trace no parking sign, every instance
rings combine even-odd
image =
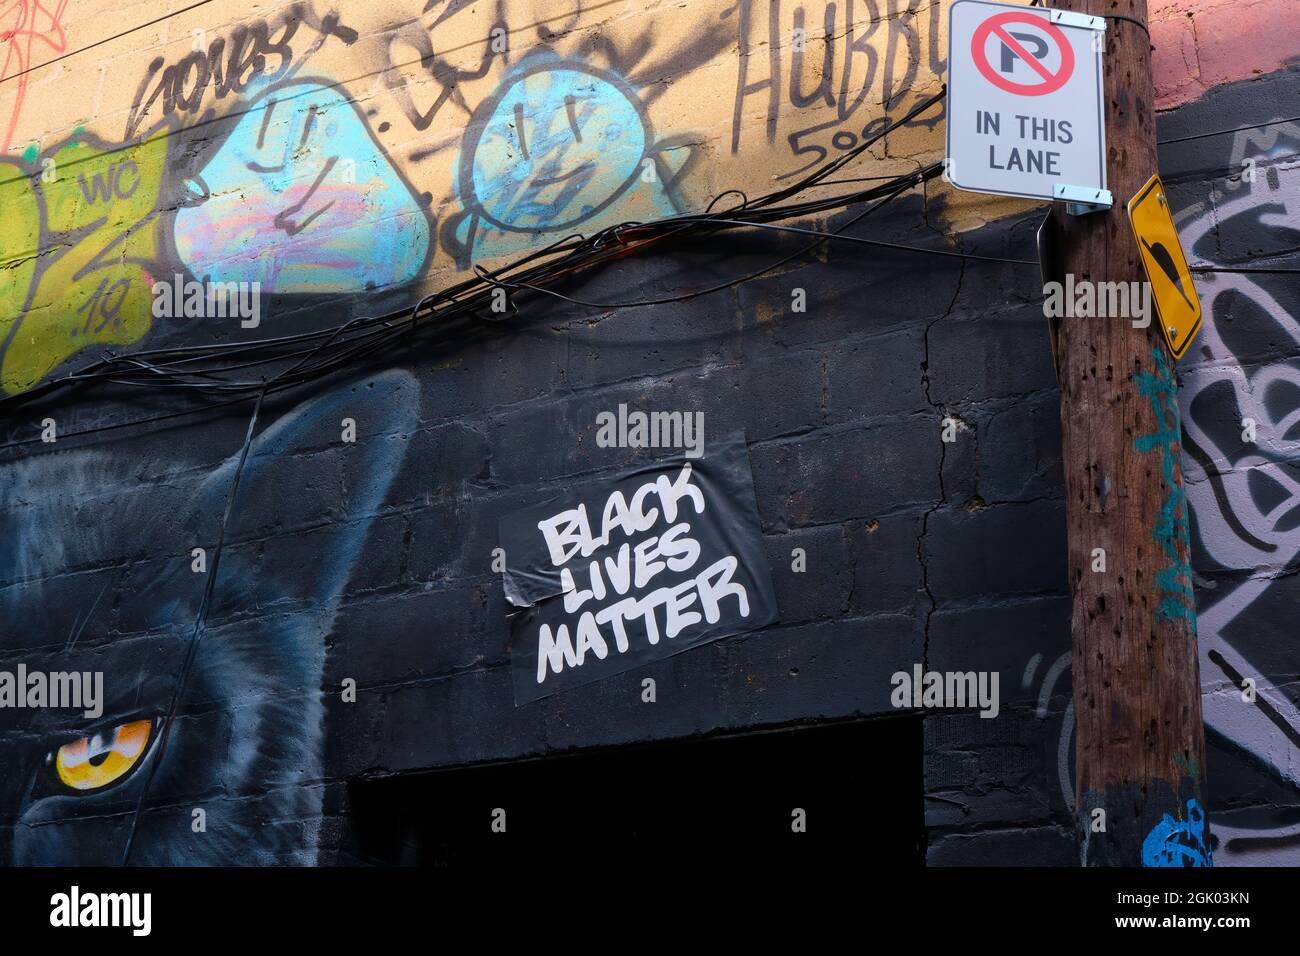
[[[1107,26],[1104,18],[1051,9],[971,0],[954,0],[949,14],[949,61],[946,180],[959,189],[994,194],[1058,200],[1109,207],[1112,199],[1106,189],[1102,69],[1102,41]]]

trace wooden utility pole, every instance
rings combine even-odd
[[[1173,363],[1154,316],[1145,330],[1122,318],[1066,318],[1060,328],[1060,383],[1072,615],[1074,714],[1077,739],[1076,823],[1084,865],[1208,865],[1210,853],[1204,795],[1204,743],[1190,563],[1187,502],[1180,463],[1181,427]],[[1063,229],[1064,268],[1079,283],[1146,281],[1124,206],[1157,169],[1155,111],[1146,0],[1058,0],[1049,5],[1093,15],[1109,15],[1104,54],[1107,175],[1115,206],[1108,212],[1069,217],[1059,205],[1054,213]]]

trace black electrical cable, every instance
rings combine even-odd
[[[751,201],[743,191],[732,189],[716,195],[701,214],[669,217],[648,223],[624,222],[586,237],[573,234],[493,271],[476,266],[475,276],[421,299],[411,308],[381,316],[360,316],[333,328],[237,343],[164,348],[104,357],[86,367],[21,394],[0,399],[1,412],[66,388],[99,384],[187,391],[206,396],[234,393],[236,397],[207,400],[191,408],[64,434],[64,439],[199,414],[255,400],[226,499],[211,566],[186,650],[136,803],[121,861],[128,864],[147,795],[166,753],[172,727],[190,675],[215,590],[224,543],[262,408],[267,396],[345,368],[419,334],[429,333],[449,342],[487,317],[488,300],[494,292],[547,295],[590,308],[628,308],[686,301],[752,281],[832,240],[971,261],[1037,265],[1035,260],[980,255],[847,235],[843,232],[893,200],[940,175],[942,164],[936,163],[910,174],[893,177],[829,179],[877,142],[933,106],[946,94],[946,87],[856,147],[821,165],[796,183]],[[584,302],[544,286],[664,240],[713,235],[736,229],[757,229],[814,238],[811,243],[765,268],[703,290],[633,303],[603,304]],[[867,208],[829,232],[778,223],[782,220],[803,218],[867,202]],[[170,14],[27,69],[9,80],[206,4],[201,0]],[[877,181],[879,186],[817,199],[785,203],[810,189]],[[1192,266],[1193,272],[1295,274],[1300,269]],[[1294,118],[1159,141],[1163,145],[1298,121]],[[229,379],[230,373],[276,365],[285,366],[269,377]],[[715,213],[715,205],[733,194],[740,204]],[[1129,21],[1151,36],[1146,25],[1131,17],[1109,14],[1106,18]],[[8,449],[41,441],[35,438],[1,445]]]
[[[1151,36],[1148,26],[1144,23],[1130,16],[1117,14],[1096,14],[1107,19],[1126,21],[1135,25],[1143,31],[1147,36],[1150,42]],[[1155,49],[1154,44],[1150,43],[1152,49]]]
[[[232,479],[219,529],[211,566],[196,616],[194,628],[165,714],[158,729],[158,737],[146,776],[142,782],[122,855],[122,866],[127,865],[134,843],[134,838],[149,788],[164,758],[172,724],[192,666],[214,590],[227,527],[238,491],[241,475],[250,450],[265,392],[258,397],[249,421],[246,435]]]
[[[759,278],[795,259],[804,256],[827,239],[836,238],[838,233],[810,233],[819,237],[816,241],[803,248],[756,271],[708,288],[674,296],[620,303],[593,303],[521,281],[494,280],[493,285],[513,291],[521,289],[550,296],[569,303],[592,309],[622,309],[655,306],[679,303],[715,293]],[[857,222],[904,191],[899,190],[887,196],[840,228],[844,229]],[[745,225],[769,228],[776,228],[764,223],[745,223]]]
[[[788,233],[818,236],[843,242],[856,243],[917,253],[968,260],[1025,265],[1039,265],[1038,260],[1018,259],[960,252],[953,250],[936,249],[889,241],[822,232],[805,228],[764,223],[749,223],[744,225]]]
[[[151,388],[220,398],[177,413],[134,420],[137,425],[240,402],[253,393],[266,394],[317,378],[397,346],[423,327],[435,327],[449,335],[497,314],[489,302],[505,289],[511,312],[517,312],[516,297],[553,293],[544,286],[668,240],[713,236],[732,229],[764,228],[775,221],[807,217],[864,203],[869,207],[829,233],[808,232],[816,241],[761,270],[695,293],[663,299],[661,304],[719,291],[768,273],[840,233],[898,195],[937,176],[943,167],[937,163],[912,173],[876,181],[877,185],[814,199],[797,198],[811,190],[833,184],[829,178],[873,144],[943,100],[944,87],[853,149],[813,170],[801,180],[753,201],[736,189],[717,195],[703,213],[675,216],[648,222],[627,222],[608,227],[588,237],[572,234],[492,271],[476,266],[475,275],[420,300],[414,307],[386,315],[359,317],[333,328],[237,343],[160,348],[121,355],[106,352],[98,361],[20,394],[0,399],[1,413],[69,388],[102,385]],[[123,422],[65,434],[70,437],[131,425]],[[256,379],[231,374],[252,369],[263,370]],[[721,200],[732,195],[739,201],[715,212]],[[35,443],[24,439],[0,447],[7,448]]]
[[[613,303],[596,303],[571,297],[554,291],[522,283],[498,282],[501,287],[513,290],[520,288],[554,297],[566,302],[593,309],[618,309],[660,305],[686,301],[730,287],[763,275],[793,258],[805,254],[823,241],[832,240],[894,249],[902,251],[968,260],[1038,266],[1037,260],[1016,259],[958,252],[953,250],[934,249],[906,244],[845,235],[838,231],[825,232],[803,228],[759,222],[735,222],[734,225],[816,237],[817,242],[790,257],[768,266],[758,272],[706,289],[660,299]],[[881,200],[876,206],[883,205],[900,192]]]
[[[1160,140],[1157,141],[1157,146],[1186,142],[1215,136],[1231,134],[1283,124],[1300,122],[1300,116],[1280,119],[1232,128],[1217,130]]]
[[[1094,14],[1103,18],[1127,21],[1139,27],[1148,37],[1149,42],[1151,38],[1149,29],[1147,25],[1136,19],[1127,15],[1113,14]],[[1029,6],[1041,6],[1041,0],[1031,0]],[[1154,50],[1154,44],[1150,44]]]
[[[909,174],[872,181],[877,185],[810,199],[801,197],[810,190],[846,184],[830,177],[873,144],[939,102],[947,90],[942,89],[853,149],[819,166],[798,182],[753,200],[737,189],[717,194],[702,213],[677,215],[654,221],[618,223],[586,237],[572,234],[531,252],[493,271],[476,266],[474,275],[419,300],[413,307],[380,316],[362,316],[331,328],[242,342],[160,348],[119,355],[110,353],[76,371],[45,382],[24,393],[0,399],[0,414],[65,389],[98,385],[164,389],[173,394],[194,393],[206,400],[181,411],[67,433],[65,438],[175,418],[245,401],[254,394],[271,393],[322,377],[409,342],[412,335],[433,335],[439,347],[485,320],[496,321],[518,312],[518,303],[531,296],[545,295],[590,308],[629,308],[687,301],[753,280],[831,240],[965,260],[1032,265],[1034,260],[980,255],[847,235],[846,230],[881,206],[940,174],[943,165],[935,163]],[[702,290],[637,302],[592,304],[545,287],[574,275],[671,240],[714,237],[727,231],[754,229],[814,237],[813,242],[761,269]],[[803,219],[864,203],[867,209],[828,232],[775,223],[785,220]],[[1295,270],[1201,266],[1196,271],[1290,274]],[[9,442],[0,449],[34,444],[34,439]],[[502,291],[506,292],[506,315],[497,308]],[[725,197],[736,197],[726,209],[716,209]],[[260,370],[249,378],[234,373]]]
[[[1211,184],[1223,180],[1230,182],[1237,180],[1237,184],[1228,188],[1238,188],[1245,167],[1240,167],[1236,169],[1226,168],[1221,164],[1194,169],[1178,170],[1161,174],[1161,181],[1167,187],[1189,185]],[[1280,168],[1284,165],[1292,163],[1300,154],[1294,154],[1283,157],[1269,157],[1266,162],[1257,165],[1257,172],[1261,171],[1266,173],[1269,169]]]
[[[1202,265],[1188,266],[1190,272],[1213,273],[1248,274],[1300,274],[1300,268],[1264,267],[1225,267]]]

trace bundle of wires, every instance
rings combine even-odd
[[[572,235],[530,253],[492,272],[476,265],[473,276],[423,298],[411,308],[380,316],[360,316],[337,326],[285,336],[137,351],[127,354],[107,354],[79,370],[49,380],[24,393],[0,399],[0,412],[10,413],[23,405],[60,393],[107,384],[201,395],[205,400],[181,411],[106,426],[122,428],[245,401],[300,385],[411,342],[413,332],[424,331],[442,341],[465,336],[467,325],[517,314],[519,304],[528,299],[549,296],[592,308],[608,309],[665,304],[703,296],[754,279],[808,253],[823,242],[836,239],[969,258],[963,254],[843,235],[844,231],[895,198],[942,173],[942,163],[929,164],[910,174],[883,180],[872,186],[813,199],[798,198],[816,187],[826,189],[844,181],[828,180],[893,131],[917,118],[943,100],[946,86],[850,150],[820,165],[803,178],[779,190],[752,200],[736,189],[718,195],[702,213],[673,216],[647,222],[623,222],[587,236]],[[812,236],[814,241],[762,269],[709,288],[665,298],[619,303],[593,303],[571,298],[551,288],[561,281],[604,264],[675,240],[696,239],[730,231],[762,229]],[[810,218],[864,203],[868,206],[828,233],[779,223]],[[714,210],[729,196],[739,201],[728,209]],[[509,306],[501,315],[502,298]]]

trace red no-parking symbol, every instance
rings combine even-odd
[[[1045,18],[1029,13],[1013,11],[992,16],[979,25],[973,36],[971,50],[974,62],[981,74],[990,82],[1003,91],[1022,96],[1040,96],[1060,90],[1069,80],[1074,70],[1075,58],[1072,44],[1061,30]],[[1016,60],[1022,61],[1041,77],[1040,82],[1021,83],[1006,78]],[[1001,41],[1002,59],[999,69],[989,62],[987,47],[991,35]],[[1012,24],[1028,25],[1042,31],[1049,39],[1043,40],[1035,34],[1015,33],[1007,27]],[[1051,51],[1052,43],[1056,47],[1061,62],[1054,73],[1042,63]],[[1036,48],[1032,51],[1026,49],[1025,41]]]

